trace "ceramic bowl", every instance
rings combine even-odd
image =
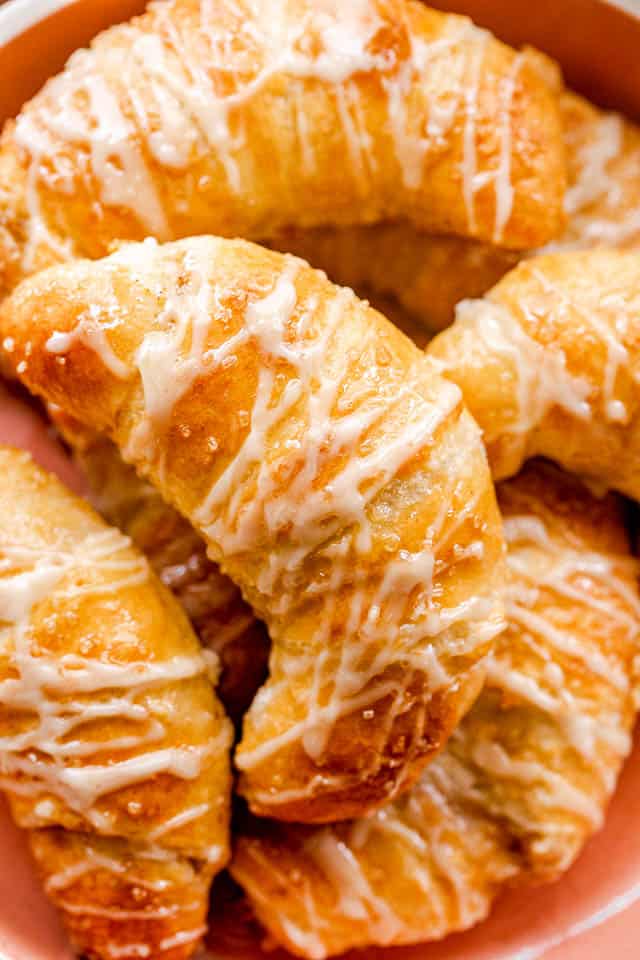
[[[598,960],[639,960],[640,956],[640,738],[626,766],[602,832],[590,842],[575,866],[556,884],[531,891],[510,892],[500,899],[488,920],[466,934],[455,935],[437,944],[392,950],[367,951],[366,960]],[[597,0],[539,0],[525,5],[521,0],[436,0],[435,6],[467,13],[511,43],[532,43],[560,59],[569,83],[604,105],[613,106],[640,120],[640,21],[615,4]],[[13,0],[0,6],[0,122],[16,113],[25,99],[36,91],[48,76],[60,68],[72,50],[88,41],[100,29],[140,11],[144,0]],[[25,845],[0,804],[0,960],[71,960],[71,955],[53,910],[48,905],[34,875]],[[30,449],[37,458],[81,491],[82,483],[36,413],[20,397],[0,387],[0,441]],[[232,914],[228,942],[211,944],[212,955],[221,960],[240,954],[247,960],[258,957],[260,950],[234,934]],[[640,0],[625,0],[627,7],[637,1],[640,15]]]

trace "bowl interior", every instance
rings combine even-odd
[[[635,957],[640,933],[640,901],[640,830],[634,829],[634,819],[640,812],[640,748],[638,744],[626,767],[602,832],[592,840],[574,868],[555,885],[527,892],[511,892],[501,898],[489,919],[469,933],[453,936],[438,944],[386,951],[367,951],[367,960],[535,960],[543,956],[549,960],[602,960],[605,949],[620,960]],[[511,0],[435,0],[434,5],[467,13],[511,42],[536,44],[561,60],[571,84],[603,102],[640,118],[640,20],[601,0],[538,0],[525,11]],[[60,68],[71,51],[86,42],[102,28],[141,11],[144,0],[44,0],[42,6],[49,14],[24,30],[23,25],[33,19],[25,0],[17,0],[0,10],[0,35],[9,38],[0,51],[0,122],[13,115],[50,75]],[[11,826],[4,804],[0,803],[0,960],[70,960],[71,955],[53,910],[47,904],[33,871],[23,837]],[[0,386],[0,441],[30,449],[36,458],[58,473],[79,490],[83,485],[33,409]],[[234,953],[256,958],[261,952],[256,944],[239,942],[232,948],[211,946],[218,959]]]

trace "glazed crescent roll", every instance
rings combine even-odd
[[[640,246],[640,180],[638,173],[640,162],[640,127],[616,112],[601,110],[582,97],[566,91],[560,99],[568,170],[568,188],[563,202],[567,220],[563,234],[551,245],[560,249],[575,247],[612,246],[623,248]]]
[[[561,227],[565,169],[557,98],[528,60],[464,18],[435,12],[412,0],[262,0],[170,1],[152,4],[146,14],[97,36],[90,50],[76,52],[61,75],[49,82],[5,130],[0,149],[0,293],[34,270],[72,256],[100,257],[109,252],[114,239],[171,239],[202,233],[261,238],[285,227],[369,222],[405,216],[423,228],[475,236],[521,249],[552,239]]]
[[[500,520],[479,432],[462,404],[458,389],[435,375],[424,355],[383,317],[301,261],[243,242],[204,237],[161,246],[152,241],[126,247],[103,261],[66,264],[30,279],[1,307],[0,334],[13,370],[38,394],[87,427],[109,435],[124,454],[207,540],[209,554],[238,585],[256,614],[267,623],[273,644],[269,678],[246,716],[236,761],[241,773],[240,788],[255,812],[318,823],[370,810],[409,786],[470,706],[483,681],[484,658],[502,624],[502,543]]]
[[[442,330],[452,322],[456,304],[464,298],[481,296],[518,262],[522,253],[459,237],[425,234],[405,221],[334,229],[327,227],[310,230],[288,229],[269,242],[274,248],[298,254],[325,271],[334,282],[351,286],[362,296],[369,296],[376,307],[389,316],[389,300],[396,301],[414,321],[413,339],[422,324],[424,335]],[[640,248],[640,129],[619,114],[602,111],[574,93],[564,92],[560,97],[566,152],[568,185],[563,204],[567,218],[564,230],[547,248],[557,250],[612,246],[623,248]]]
[[[133,468],[124,463],[115,445],[103,436],[91,435],[58,416],[55,422],[74,449],[74,459],[88,482],[93,504],[107,521],[121,529],[146,556],[158,576],[173,592],[188,615],[203,646],[215,652],[220,662],[220,674],[216,691],[228,715],[238,724],[265,678],[270,644],[267,631],[243,600],[238,588],[207,555],[205,542],[182,516],[164,501],[154,487],[138,477]]]
[[[548,882],[567,869],[601,821],[628,749],[635,712],[631,675],[639,647],[638,567],[630,552],[622,504],[612,497],[596,500],[579,482],[538,461],[497,491],[508,545],[507,631],[499,638],[484,691],[445,748],[410,791],[370,817],[316,829],[252,820],[237,840],[231,870],[246,892],[259,919],[273,939],[298,955],[316,960],[354,947],[410,943],[439,938],[483,919],[503,884]]]
[[[640,500],[640,410],[638,392],[640,376],[640,258],[636,252],[603,250],[549,254],[524,261],[504,278],[481,300],[464,301],[457,307],[455,324],[432,341],[427,351],[439,370],[458,385],[483,432],[492,469],[498,479],[515,474],[527,457],[542,455],[607,489],[615,489]]]
[[[80,956],[98,960],[138,960],[143,957],[158,960],[186,960],[193,955],[207,930],[207,914],[213,870],[176,851],[145,845],[139,847],[121,839],[48,828],[32,831],[29,836],[30,848],[47,895],[62,913],[65,927]]]
[[[211,878],[225,865],[229,851],[230,763],[231,727],[212,689],[209,666],[183,612],[124,534],[107,526],[93,511],[22,453],[0,447],[0,781],[16,823],[29,832],[37,864],[79,950],[98,958],[158,956],[172,960],[191,956],[204,929]]]

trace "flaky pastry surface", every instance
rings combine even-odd
[[[602,489],[617,489],[636,500],[640,499],[640,430],[638,388],[640,377],[639,327],[640,307],[640,260],[635,252],[602,249],[541,255],[522,262],[481,299],[459,303],[454,324],[431,342],[427,351],[440,371],[460,386],[473,415],[481,427],[494,475],[498,478],[514,475],[528,457],[539,455],[555,460],[567,470],[588,478]]]
[[[27,454],[0,448],[0,781],[17,824],[29,831],[35,857],[52,899],[60,908],[78,949],[94,956],[137,957],[132,942],[173,960],[191,955],[203,930],[211,878],[226,862],[229,852],[230,763],[231,726],[213,692],[208,666],[183,611],[123,534],[107,525],[81,501],[31,462]]]
[[[581,484],[548,464],[532,462],[519,477],[498,487],[508,546],[507,631],[499,638],[484,690],[443,751],[410,791],[371,817],[314,829],[255,820],[240,830],[231,870],[248,895],[257,916],[273,939],[302,957],[321,958],[354,947],[411,943],[438,938],[482,920],[503,885],[553,880],[571,864],[590,835],[599,827],[623,760],[630,747],[635,708],[632,682],[639,644],[637,564],[631,555],[621,503],[612,497],[596,500]]]
[[[333,281],[351,286],[362,296],[370,296],[386,316],[389,303],[400,305],[415,325],[408,331],[414,340],[418,329],[423,326],[423,337],[440,331],[452,323],[456,304],[462,299],[481,296],[518,262],[524,253],[458,237],[427,234],[405,222],[397,222],[333,229],[329,227],[308,230],[288,229],[269,241],[274,248],[298,254],[326,272]],[[565,227],[546,248],[555,251],[596,247],[639,248],[640,239],[640,128],[617,113],[602,111],[575,93],[564,91],[560,97],[566,154],[568,183],[564,199]]]
[[[96,436],[58,416],[55,424],[74,449],[74,459],[88,482],[93,504],[107,520],[127,534],[148,559],[155,572],[174,594],[188,615],[203,646],[215,652],[220,661],[220,673],[216,691],[228,714],[238,725],[265,677],[270,643],[266,630],[243,599],[237,586],[207,557],[205,541],[177,511],[166,503],[151,484],[139,478],[132,467],[124,463],[115,445],[103,436]]]
[[[82,262],[61,267],[30,280],[2,306],[1,335],[14,343],[7,360],[29,387],[90,428],[110,434],[124,453],[208,540],[210,555],[239,586],[256,613],[267,623],[273,643],[269,678],[246,716],[236,762],[242,773],[240,787],[254,810],[284,819],[322,821],[373,808],[410,783],[445,740],[480,689],[484,657],[503,624],[499,590],[502,573],[502,543],[498,511],[479,433],[461,403],[458,390],[437,377],[419,350],[378,314],[302,262],[240,241],[199,238],[159,247],[153,243],[129,246],[101,263]]]
[[[465,18],[435,12],[413,0],[326,0],[321,6],[311,0],[225,0],[212,4],[189,0],[153,3],[146,14],[96,37],[89,51],[76,51],[62,74],[50,81],[3,132],[0,148],[0,295],[28,273],[69,256],[103,257],[115,240],[140,240],[149,235],[163,241],[204,232],[260,239],[288,226],[365,223],[405,216],[422,228],[477,237],[520,249],[550,241],[561,228],[565,167],[557,97],[526,56],[508,48]]]

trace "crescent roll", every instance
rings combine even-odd
[[[432,341],[427,351],[440,371],[461,387],[469,408],[483,431],[492,470],[498,479],[515,474],[528,457],[540,455],[556,461],[568,470],[590,479],[602,488],[618,490],[640,500],[640,406],[638,388],[640,377],[640,257],[634,252],[603,250],[549,254],[524,261],[506,276],[481,300],[464,301],[457,307],[455,324]]]
[[[98,35],[90,50],[76,51],[62,74],[50,81],[5,130],[0,148],[0,295],[27,273],[71,256],[99,257],[109,252],[114,239],[172,239],[202,233],[261,238],[287,226],[363,223],[404,216],[424,229],[478,237],[518,249],[550,241],[561,228],[565,170],[558,100],[529,60],[462,18],[435,12],[413,0],[262,0],[168,1],[152,3],[145,15]]]
[[[29,831],[36,862],[79,950],[97,958],[156,956],[173,960],[190,957],[204,929],[211,878],[226,863],[229,851],[230,764],[231,726],[212,690],[208,664],[182,610],[122,533],[105,525],[93,511],[22,453],[0,447],[0,787],[5,791],[16,823]]]
[[[484,659],[503,624],[500,592],[503,546],[500,520],[480,435],[453,385],[439,378],[422,352],[374,310],[300,261],[247,243],[205,237],[159,246],[153,241],[128,246],[103,261],[62,265],[28,280],[0,309],[0,334],[11,367],[32,390],[90,429],[108,434],[124,454],[207,540],[209,555],[237,583],[254,611],[267,624],[273,644],[269,678],[247,713],[235,761],[241,772],[240,789],[256,813],[319,823],[371,810],[410,785],[470,706],[483,681]]]
[[[162,499],[154,487],[138,477],[133,468],[125,464],[113,443],[102,436],[92,436],[57,417],[56,427],[63,427],[64,439],[73,444],[75,460],[88,482],[94,505],[108,522],[120,528],[146,556],[156,573],[175,595],[188,615],[203,646],[215,652],[220,662],[220,674],[216,691],[228,715],[238,724],[265,678],[270,644],[267,632],[244,601],[237,587],[207,556],[205,543],[186,520]]]
[[[315,960],[353,947],[410,943],[438,938],[483,919],[502,886],[553,880],[572,863],[590,834],[599,827],[629,745],[635,709],[630,677],[639,646],[638,567],[630,552],[621,503],[613,498],[595,499],[580,483],[540,461],[498,489],[508,547],[507,631],[499,638],[484,691],[445,748],[410,791],[370,817],[316,829],[252,820],[237,840],[231,871],[246,891],[258,919],[275,940],[298,955]]]
[[[618,113],[600,110],[584,98],[566,91],[560,99],[563,122],[568,171],[568,188],[563,201],[567,219],[564,231],[552,244],[553,248],[568,249],[575,247],[612,246],[619,248],[640,248],[640,127]]]
[[[298,254],[326,272],[333,281],[351,286],[361,295],[367,295],[387,315],[387,303],[379,305],[380,297],[394,300],[427,332],[436,333],[452,323],[456,304],[464,298],[481,296],[517,263],[522,253],[459,237],[426,234],[404,221],[339,229],[323,228],[311,230],[288,229],[269,242],[272,247]],[[640,248],[640,129],[617,113],[603,112],[575,93],[565,92],[560,98],[567,161],[568,187],[563,204],[567,219],[564,231],[548,247],[555,250],[601,247]]]
[[[523,253],[451,235],[439,235],[423,232],[404,221],[339,228],[325,227],[307,230],[289,229],[268,240],[269,247],[301,256],[315,267],[325,271],[332,281],[352,287],[358,295],[369,299],[374,306],[395,322],[394,309],[401,309],[409,319],[401,327],[418,345],[425,346],[431,336],[447,327],[453,320],[456,303],[466,297],[481,296],[522,258]]]

